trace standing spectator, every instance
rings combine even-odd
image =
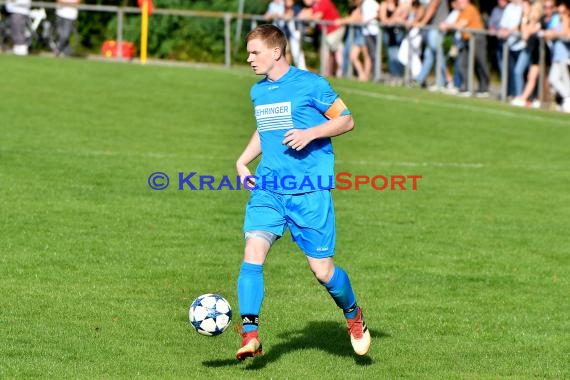
[[[56,10],[57,22],[57,31],[58,39],[56,49],[56,55],[62,55],[69,56],[72,52],[70,46],[70,39],[74,26],[74,24],[78,16],[78,9],[74,6],[79,4],[81,0],[58,0],[57,2],[59,5]]]
[[[345,28],[334,24],[335,20],[339,19],[340,15],[336,7],[331,0],[303,0],[306,7],[301,13],[299,17],[306,20],[321,21],[331,22],[324,27],[325,31],[325,43],[328,49],[329,54],[325,59],[326,75],[333,76],[337,74],[341,74],[339,69],[342,67],[342,51]]]
[[[515,106],[526,106],[535,92],[540,70],[540,40],[537,33],[541,30],[541,21],[543,9],[543,3],[536,1],[526,9],[521,26],[521,33],[522,37],[526,42],[527,53],[530,58],[530,63],[525,86],[522,93],[511,101],[511,104]],[[537,101],[532,103],[538,108],[541,102]]]
[[[570,113],[570,75],[568,71],[568,63],[570,59],[570,0],[557,0],[560,21],[555,29],[544,32],[544,37],[553,41],[552,50],[552,63],[549,74],[549,79],[550,83],[555,90],[562,98],[561,112]]]
[[[461,37],[463,41],[462,47],[460,51],[461,73],[463,80],[461,91],[462,94],[471,95],[468,91],[467,84],[468,80],[469,50],[469,42],[471,38],[475,39],[475,73],[479,83],[479,87],[476,96],[488,96],[489,80],[489,70],[487,64],[487,44],[486,35],[478,33],[474,33],[462,32]],[[457,5],[460,12],[454,27],[456,29],[467,29],[484,30],[484,26],[480,12],[469,0],[457,0]]]
[[[424,8],[419,0],[402,0],[398,2],[398,6],[396,18],[396,22],[404,25],[407,29],[411,29],[415,28],[415,23],[422,18],[425,12]]]
[[[284,0],[274,0],[269,3],[265,14],[264,15],[264,19],[268,21],[272,21],[273,25],[278,27],[285,32],[285,24],[286,24],[284,19],[285,15],[285,5]]]
[[[404,31],[397,17],[398,4],[398,0],[385,0],[380,5],[378,13],[379,19],[384,29],[383,34],[383,42],[386,48],[387,52],[388,70],[393,81],[403,77],[404,69],[398,58],[398,51],[404,35]]]
[[[301,5],[295,3],[295,0],[285,0],[285,12],[284,16],[287,21],[285,31],[287,37],[289,42],[288,46],[294,65],[298,68],[303,70],[307,69],[305,61],[305,57],[302,48],[302,35],[303,33],[301,24],[296,20],[302,9]]]
[[[492,10],[488,20],[488,29],[489,33],[493,36],[492,41],[493,49],[491,49],[495,51],[495,62],[498,71],[501,76],[502,74],[503,46],[503,40],[496,37],[498,32],[500,28],[500,22],[505,8],[508,3],[508,0],[498,0],[498,3]]]
[[[544,30],[549,30],[553,29],[557,27],[560,21],[560,17],[559,13],[555,9],[556,7],[555,0],[544,0],[543,7],[543,16],[541,20],[542,28]]]
[[[284,15],[285,11],[285,5],[284,0],[272,0],[268,5],[267,11],[266,12],[264,16],[265,19],[271,21],[276,20],[278,21],[282,19]],[[277,23],[278,24],[274,24],[282,29],[281,26]]]
[[[439,25],[444,21],[449,12],[447,0],[431,0],[428,5],[425,12],[421,18],[415,23],[414,27],[422,28],[429,25],[430,29],[424,32],[424,41],[426,42],[424,50],[423,64],[420,73],[414,78],[415,82],[425,87],[427,78],[437,60],[441,63],[441,67],[435,69],[441,70],[441,81],[436,84],[442,87],[445,85],[445,58],[441,49],[443,33],[439,30]]]
[[[503,15],[499,24],[500,28],[497,35],[500,39],[505,40],[509,47],[508,70],[508,89],[507,96],[514,97],[519,95],[523,92],[524,82],[524,74],[528,65],[528,55],[525,48],[527,43],[521,38],[520,29],[520,25],[522,21],[523,11],[523,0],[512,0],[505,8]]]
[[[398,58],[401,63],[409,68],[410,72],[413,77],[418,76],[422,69],[421,54],[422,37],[419,29],[413,25],[417,22],[416,21],[422,18],[424,13],[424,9],[419,0],[401,0],[398,7],[397,14],[398,21],[404,25],[408,31],[406,36],[403,40],[398,51]],[[412,81],[412,86],[416,83]]]
[[[353,32],[346,33],[345,44],[344,42],[343,76],[347,76],[349,69],[349,60],[356,72],[359,81],[369,81],[371,70],[371,60],[369,52],[366,45],[362,25],[350,25],[348,30]],[[359,24],[362,20],[362,0],[351,0],[352,5],[352,9],[349,16],[336,20],[335,25]],[[349,40],[352,34],[352,41]]]
[[[363,0],[361,6],[361,23],[365,24],[363,27],[363,33],[365,42],[371,61],[372,72],[376,66],[376,61],[379,57],[376,57],[376,48],[378,41],[379,27],[377,22],[378,20],[379,3],[375,0]]]
[[[464,43],[460,31],[455,31],[453,35],[453,44],[449,51],[448,56],[452,58],[454,62],[453,67],[454,71],[453,76],[446,66],[446,81],[447,83],[444,91],[449,94],[457,94],[459,88],[461,88],[463,82],[461,72],[461,61],[459,53],[463,47]],[[440,30],[445,34],[448,30],[452,30],[457,22],[460,12],[457,0],[452,0],[450,4],[452,10],[446,18],[440,25]],[[430,91],[436,91],[440,89],[440,87],[436,85],[429,87]]]
[[[379,7],[375,0],[352,0],[351,2],[354,8],[348,17],[337,20],[336,25],[357,24],[362,24],[350,26],[354,32],[353,37],[352,46],[346,46],[350,41],[347,39],[351,36],[347,33],[345,41],[345,50],[350,48],[349,58],[357,72],[359,81],[368,81],[371,77],[376,47],[376,39],[379,32],[379,28],[376,22]],[[343,69],[347,66],[343,61]],[[363,62],[359,61],[361,56]],[[342,74],[346,74],[345,69]]]
[[[556,5],[555,0],[544,0],[543,7],[543,15],[541,19],[541,31],[538,33],[542,36],[545,31],[556,29],[560,21],[560,16],[556,10]],[[544,49],[545,47],[545,72],[548,73],[551,66],[551,55],[552,41],[545,39]],[[550,102],[550,93],[551,95],[550,86],[548,79],[543,82],[543,99],[539,100],[546,102]]]
[[[6,10],[10,15],[10,20],[11,34],[13,46],[13,54],[23,56],[28,55],[28,45],[26,33],[26,25],[30,12],[31,4],[31,0],[8,0],[6,4]]]

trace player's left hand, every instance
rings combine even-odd
[[[285,137],[282,144],[286,145],[292,149],[299,151],[308,145],[313,139],[310,129],[303,129],[305,130],[297,129],[292,129],[285,132]]]

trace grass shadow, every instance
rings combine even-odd
[[[256,370],[261,369],[269,364],[278,360],[284,355],[297,350],[315,349],[324,351],[332,355],[346,357],[353,357],[356,365],[367,366],[373,364],[373,360],[369,355],[361,356],[354,354],[347,334],[345,325],[338,322],[328,321],[314,321],[307,324],[303,329],[290,331],[279,335],[283,341],[274,345],[269,346],[264,351],[264,355],[249,359],[246,362],[245,370]],[[240,363],[234,359],[206,361],[201,363],[207,367],[215,367],[232,366]],[[370,330],[372,336],[375,340],[389,337],[390,335],[379,330],[374,330]]]

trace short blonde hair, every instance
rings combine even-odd
[[[281,49],[281,54],[285,55],[287,44],[287,39],[283,31],[277,27],[271,24],[264,24],[258,26],[249,32],[246,37],[246,44],[250,41],[254,39],[259,39],[265,43],[267,47],[272,48],[277,47]]]

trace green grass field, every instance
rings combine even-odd
[[[409,89],[342,81],[332,82],[354,114],[356,130],[334,140],[338,170],[367,175],[423,175],[416,191],[376,191],[370,188],[334,192],[338,233],[336,262],[348,271],[374,337],[369,357],[354,357],[340,312],[310,273],[303,255],[287,236],[275,245],[265,267],[266,293],[261,318],[265,355],[240,364],[233,359],[240,337],[232,330],[216,338],[200,337],[188,324],[188,305],[201,293],[218,292],[227,298],[238,313],[235,286],[242,255],[242,221],[248,191],[177,191],[177,172],[234,176],[234,163],[255,127],[248,89],[258,78],[245,69],[228,70],[142,66],[86,61],[1,56],[0,65],[0,378],[244,378],[369,379],[392,378],[570,378],[570,117],[546,112],[514,109],[492,101],[450,97]],[[171,186],[163,191],[151,191],[146,180],[155,170],[170,174]]]

